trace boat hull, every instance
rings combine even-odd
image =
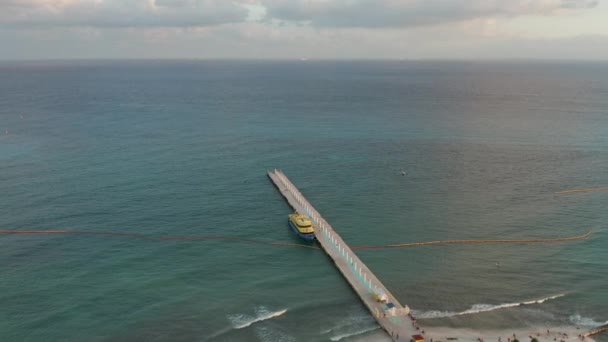
[[[311,241],[315,239],[315,235],[314,233],[310,233],[304,234],[300,232],[299,231],[295,225],[291,220],[288,220],[288,223],[292,230],[301,238],[308,241]]]

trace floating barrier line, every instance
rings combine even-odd
[[[316,246],[311,246],[307,245],[290,243],[278,242],[273,242],[268,244],[282,246],[294,246],[308,248],[313,249],[320,250],[320,248]]]
[[[42,235],[47,234],[80,235],[94,235],[111,236],[134,237],[148,240],[161,241],[198,240],[224,240],[275,246],[286,246],[299,247],[320,250],[318,246],[285,242],[270,242],[238,237],[224,236],[165,236],[155,237],[150,235],[135,233],[94,231],[72,230],[0,230],[0,234]],[[501,239],[479,240],[441,240],[381,245],[357,246],[351,246],[351,249],[380,249],[409,247],[446,244],[453,244],[514,243],[555,243],[585,239],[591,235],[592,230],[582,235],[571,237],[540,239]]]
[[[595,188],[577,189],[568,190],[564,190],[556,192],[555,193],[555,194],[559,194],[576,193],[583,192],[602,191],[607,191],[608,189],[608,187],[599,187]]]
[[[314,249],[319,249],[319,247],[310,245],[282,242],[269,242],[251,239],[237,237],[223,236],[166,236],[156,237],[149,235],[136,233],[116,232],[90,231],[76,230],[0,230],[0,234],[31,235],[57,234],[66,235],[96,235],[113,236],[132,237],[156,241],[198,240],[229,240],[250,243],[277,246],[285,246],[300,247]]]
[[[439,240],[422,242],[418,242],[395,244],[371,246],[352,246],[351,249],[371,249],[394,248],[407,247],[420,246],[444,244],[479,244],[486,243],[490,244],[503,243],[553,243],[578,240],[589,237],[592,233],[591,229],[590,231],[582,235],[571,237],[541,239],[500,239],[478,240]]]

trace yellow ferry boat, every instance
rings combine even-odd
[[[290,213],[288,222],[290,226],[295,233],[302,238],[306,240],[314,240],[315,236],[314,232],[314,228],[308,216],[295,212],[297,213],[291,214]]]

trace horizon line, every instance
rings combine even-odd
[[[19,59],[11,58],[4,59],[0,58],[0,63],[11,62],[59,62],[82,61],[267,61],[271,62],[278,61],[291,61],[305,62],[328,61],[380,61],[403,62],[600,62],[608,62],[608,58],[604,59],[582,58],[527,58],[523,57],[507,58],[378,58],[356,57],[350,58],[334,57],[330,58],[320,57],[304,57],[300,58],[276,57],[245,58],[241,57],[68,57],[66,58],[23,58]]]

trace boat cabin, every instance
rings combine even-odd
[[[424,337],[421,335],[419,334],[415,334],[417,335],[412,335],[412,337],[411,342],[425,342]]]

